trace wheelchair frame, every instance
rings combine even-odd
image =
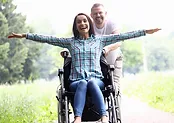
[[[116,86],[114,86],[113,73],[114,69],[114,65],[108,65],[104,56],[104,53],[101,57],[100,62],[102,72],[104,76],[103,82],[105,83],[105,88],[102,92],[105,100],[105,105],[107,102],[107,110],[109,119],[109,123],[121,123],[121,114],[119,100],[118,101],[119,92]],[[70,57],[66,57],[68,56],[68,52],[66,51],[64,51],[63,56],[64,60],[64,64],[63,69],[59,69],[58,71],[58,75],[60,80],[60,84],[57,88],[57,95],[56,97],[58,101],[57,109],[58,111],[58,123],[70,123],[70,116],[69,116],[72,112],[70,111],[69,106],[70,102],[72,103],[74,92],[70,92],[68,88],[69,86],[68,81],[67,83],[68,79],[70,73],[71,59]],[[82,116],[82,122],[92,122],[90,121],[94,122],[100,119],[99,114],[95,109],[95,107],[89,103],[89,107],[88,104],[87,102],[86,102],[84,110]],[[88,110],[90,110],[89,113],[88,115]],[[87,96],[87,98],[91,98],[88,96]],[[86,100],[90,102],[89,99]],[[93,114],[94,116],[90,115]]]

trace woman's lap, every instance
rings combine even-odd
[[[89,93],[91,93],[92,99],[94,103],[97,107],[97,108],[101,114],[101,115],[105,114],[105,105],[103,95],[101,89],[105,88],[104,87],[104,83],[99,79],[94,79],[96,78],[92,79],[91,79],[87,81],[88,80],[82,80],[71,82],[70,86],[70,90],[73,92],[76,92],[74,98],[74,108],[75,116],[81,116],[82,114],[86,99],[86,93],[88,89]]]

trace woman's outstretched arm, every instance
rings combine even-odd
[[[59,38],[51,36],[47,36],[35,34],[27,33],[19,34],[15,33],[11,33],[8,37],[9,38],[24,38],[38,42],[42,43],[46,43],[57,46],[68,48],[68,45],[69,47],[71,40],[72,42],[72,38]]]
[[[159,31],[160,30],[162,29],[158,28],[154,28],[156,29],[141,30],[135,31],[124,33],[117,35],[118,34],[110,35],[106,35],[101,38],[102,41],[104,46],[106,46],[110,44],[117,43],[115,42],[123,41],[125,40],[139,37],[144,36],[147,34],[152,34]]]

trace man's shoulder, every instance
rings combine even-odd
[[[107,32],[112,33],[119,30],[117,23],[118,22],[113,21],[115,20],[108,19],[107,18],[105,27],[107,31]]]
[[[107,19],[106,22],[107,26],[117,25],[117,22],[111,19]]]

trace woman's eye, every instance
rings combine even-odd
[[[82,22],[81,21],[77,21],[78,24]]]

